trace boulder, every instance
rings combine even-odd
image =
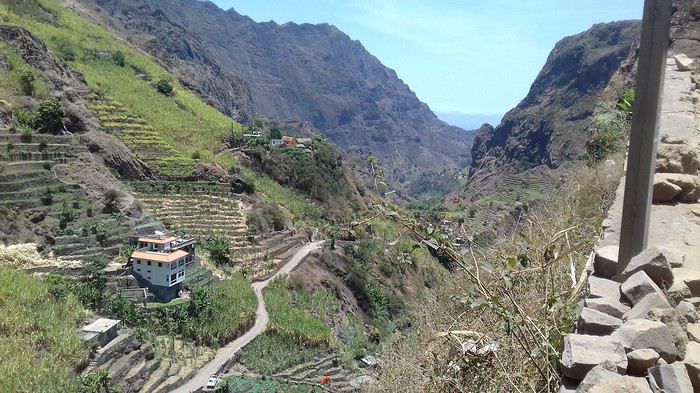
[[[614,277],[617,272],[617,262],[619,250],[619,246],[611,245],[609,246],[603,246],[596,250],[594,261],[594,272],[596,276],[609,279]]]
[[[612,362],[620,373],[625,373],[627,366],[627,358],[623,346],[618,340],[608,337],[574,334],[569,334],[564,339],[564,347],[561,361],[562,371],[563,375],[574,380],[582,380],[591,369],[603,362],[608,361]]]
[[[683,361],[686,363],[692,364],[700,366],[700,343],[693,341],[689,341],[686,346],[685,351],[685,355]]]
[[[664,180],[670,183],[674,184],[682,189],[681,193],[676,197],[679,201],[687,203],[696,203],[700,198],[700,183],[696,175],[680,174],[656,174],[654,179],[655,185],[658,181],[662,181]]]
[[[665,144],[661,143],[658,147],[656,165],[656,173],[679,173],[696,175],[700,167],[700,163],[697,152],[693,147],[687,144]]]
[[[650,312],[655,309],[671,309],[670,305],[664,296],[653,293],[646,296],[635,305],[631,310],[624,314],[622,319],[625,321],[635,319],[646,319]]]
[[[631,261],[621,274],[623,280],[638,272],[643,271],[661,288],[668,288],[673,282],[673,275],[671,266],[664,252],[660,249],[656,247],[649,247],[631,259]]]
[[[627,376],[623,376],[608,369],[606,364],[601,364],[590,371],[581,383],[576,391],[578,393],[650,393],[652,392],[646,379]]]
[[[700,296],[700,271],[692,269],[684,268],[677,268],[673,269],[674,279],[682,282],[686,284],[690,291],[691,295],[696,297]]]
[[[585,334],[601,336],[610,334],[622,325],[622,320],[611,316],[602,312],[589,308],[583,308],[580,313],[577,323],[577,332],[581,334]]]
[[[653,195],[652,199],[653,203],[665,203],[672,202],[680,195],[683,190],[682,188],[665,180],[655,180],[653,187]]]
[[[694,305],[686,301],[681,301],[676,307],[676,314],[685,321],[689,323],[693,323],[697,322],[698,318],[698,314]]]
[[[661,322],[642,319],[631,319],[626,322],[611,335],[611,339],[619,341],[623,345],[625,349],[633,350],[640,349],[653,349],[664,359],[668,362],[674,362],[678,355],[678,351],[673,342],[673,333],[670,327]]]
[[[696,307],[699,307],[700,305],[700,297],[689,297],[684,300],[692,304]],[[684,281],[683,283],[685,284]],[[676,281],[678,281],[677,279]]]
[[[656,393],[693,393],[693,387],[685,366],[684,363],[677,362],[669,365],[659,365],[649,370],[649,382],[653,391]]]
[[[700,365],[685,363],[686,370],[691,381],[693,388],[693,392],[700,392]]]
[[[694,60],[689,57],[685,54],[681,53],[673,57],[678,71],[684,72],[693,71],[695,67]]]
[[[686,328],[689,339],[700,343],[700,323],[690,323],[692,324],[688,324]]]
[[[590,299],[585,299],[584,305],[588,308],[602,312],[616,318],[622,318],[624,314],[630,310],[631,308],[627,305],[621,302],[619,298],[598,298]]]
[[[688,140],[685,138],[677,136],[666,134],[664,134],[661,138],[661,142],[664,144],[670,144],[674,145],[683,144],[688,144]]]
[[[629,374],[639,376],[645,375],[648,369],[655,366],[660,357],[658,353],[652,349],[638,349],[627,354],[628,362],[628,366],[627,370]]]
[[[669,299],[673,301],[674,303],[678,303],[692,296],[692,294],[688,286],[681,280],[675,280],[675,278],[673,283],[666,291]]]
[[[590,276],[588,280],[589,295],[587,296],[590,298],[619,298],[621,294],[620,291],[620,283],[607,279],[594,276]]]
[[[622,283],[620,288],[622,293],[629,302],[633,305],[637,304],[640,301],[646,296],[650,294],[657,294],[661,296],[664,296],[663,292],[653,280],[643,271],[638,271],[627,278],[625,282]]]

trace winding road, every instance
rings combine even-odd
[[[205,386],[210,377],[217,372],[239,351],[266,330],[269,320],[269,316],[267,311],[262,293],[263,289],[272,281],[276,278],[281,276],[290,274],[302,261],[311,252],[321,248],[322,242],[313,242],[307,244],[298,251],[277,273],[267,280],[253,283],[252,286],[258,300],[258,305],[256,313],[256,320],[254,325],[251,329],[241,336],[218,350],[215,357],[198,371],[196,375],[186,383],[171,392],[178,393],[190,393]]]

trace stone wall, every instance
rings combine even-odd
[[[694,53],[689,58],[669,59],[665,83],[660,132],[660,140],[654,188],[654,204],[652,208],[649,247],[633,259],[622,274],[616,275],[624,178],[605,224],[606,229],[598,247],[574,333],[565,337],[561,360],[562,382],[560,392],[656,392],[700,392],[700,271],[700,179],[698,172],[700,165],[700,87],[697,66],[700,61]],[[680,8],[685,18],[689,13]]]

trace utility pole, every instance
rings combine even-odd
[[[672,0],[645,0],[636,84],[636,96],[633,110],[632,125],[626,173],[620,244],[617,269],[618,274],[625,270],[631,259],[647,247],[656,158],[660,110],[669,41],[672,10]]]

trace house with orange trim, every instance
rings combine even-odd
[[[196,240],[192,238],[181,238],[158,233],[154,235],[139,237],[137,241],[137,249],[131,254],[132,274],[146,283],[154,293],[177,293],[181,285],[185,281],[186,267],[194,261],[196,256]]]

